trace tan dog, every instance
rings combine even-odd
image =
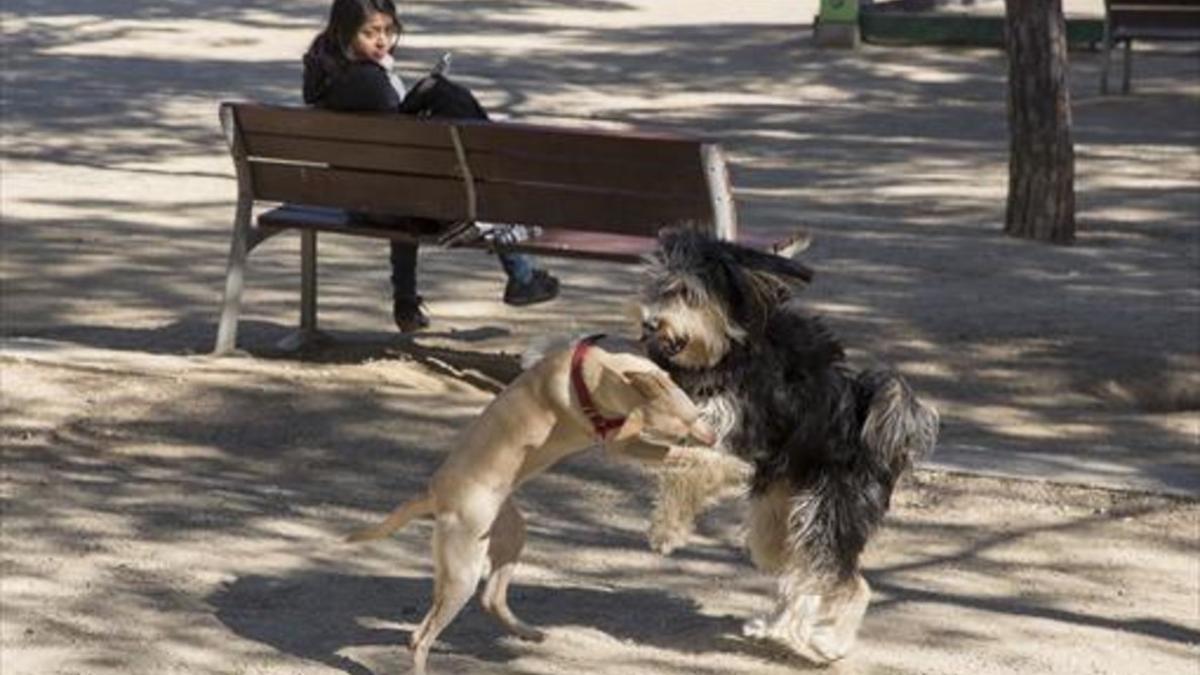
[[[664,372],[643,356],[604,349],[592,338],[551,353],[523,373],[494,400],[470,426],[433,477],[425,494],[396,508],[383,523],[350,535],[350,542],[381,538],[395,531],[417,516],[435,516],[433,543],[435,581],[432,607],[412,636],[413,673],[425,674],[428,651],[438,636],[472,596],[482,573],[485,556],[491,559],[490,573],[481,599],[483,607],[509,631],[526,640],[541,640],[544,634],[519,620],[508,607],[506,593],[525,538],[525,522],[510,496],[521,483],[566,457],[602,441],[608,450],[646,461],[663,461],[686,450],[667,446],[692,441],[711,446],[716,434],[700,418],[700,412]]]

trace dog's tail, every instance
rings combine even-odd
[[[528,370],[552,351],[567,346],[583,335],[573,335],[564,333],[539,336],[532,338],[525,351],[521,354],[520,363],[522,370]]]
[[[890,471],[894,480],[910,466],[931,453],[936,443],[939,426],[939,416],[936,409],[918,400],[906,381],[894,371],[882,370],[867,370],[858,377],[859,383],[870,396],[862,432],[862,441]]]
[[[423,496],[406,502],[399,506],[382,522],[374,526],[353,532],[345,538],[347,542],[357,542],[377,539],[385,537],[401,528],[414,518],[432,514],[434,510],[434,501],[432,495],[427,493]]]

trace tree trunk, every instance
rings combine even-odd
[[[1062,244],[1072,243],[1075,235],[1074,156],[1070,132],[1071,122],[1069,90],[1067,79],[1067,44],[1061,0],[1006,0],[1006,45],[1009,69],[1008,111],[1010,134],[1010,157],[1008,198],[1004,233],[1012,236]]]

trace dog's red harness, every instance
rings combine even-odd
[[[583,378],[581,366],[587,353],[594,343],[603,337],[603,333],[583,338],[578,342],[573,352],[570,371],[570,377],[571,383],[582,410],[589,420],[598,439],[602,441],[624,425],[626,418],[607,418],[601,415],[596,408]]]

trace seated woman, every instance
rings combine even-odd
[[[393,69],[392,51],[398,42],[401,26],[393,0],[334,0],[327,25],[314,39],[304,57],[303,99],[310,105],[340,111],[392,111],[411,115],[488,119],[487,114],[470,91],[437,73],[420,80],[409,94]],[[399,331],[408,332],[427,327],[430,321],[422,309],[422,298],[416,291],[417,244],[392,241],[390,254],[394,318]],[[538,267],[526,256],[499,250],[498,257],[508,279],[503,298],[507,304],[521,306],[552,300],[558,293],[558,279]]]

